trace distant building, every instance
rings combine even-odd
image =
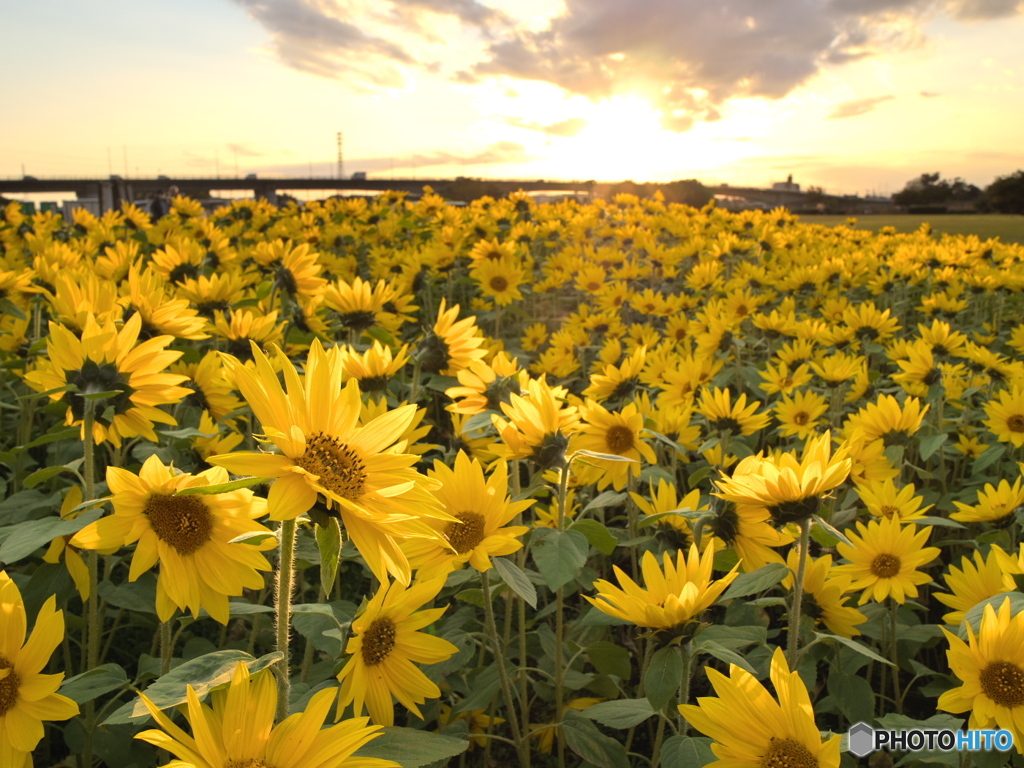
[[[366,172],[360,171],[352,174],[351,180],[355,180],[364,181],[368,178]]]
[[[776,191],[799,192],[800,190],[800,185],[793,182],[793,177],[791,173],[785,182],[777,182],[772,184],[772,190]]]

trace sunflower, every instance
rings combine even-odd
[[[205,249],[193,240],[185,239],[178,242],[174,245],[166,244],[151,255],[151,262],[154,270],[168,283],[183,284],[188,280],[197,278],[201,273],[205,259]]]
[[[43,557],[44,562],[57,564],[63,554],[65,566],[75,585],[83,601],[87,600],[91,592],[91,587],[88,568],[80,553],[80,549],[70,544],[73,534],[66,534],[53,539]],[[73,520],[82,513],[73,511],[82,503],[82,493],[81,486],[71,486],[63,501],[60,510],[60,519]],[[100,554],[109,555],[117,551],[118,545],[100,551]]]
[[[119,448],[122,438],[141,435],[154,442],[159,440],[153,429],[154,423],[174,425],[176,420],[155,406],[176,403],[190,391],[178,386],[186,377],[160,372],[183,353],[164,349],[173,339],[169,336],[161,336],[136,344],[141,327],[141,315],[133,315],[119,331],[112,321],[101,327],[90,313],[80,338],[62,325],[51,322],[47,356],[40,361],[37,369],[25,375],[26,381],[38,391],[48,391],[74,385],[74,392],[51,392],[51,400],[67,399],[69,405],[66,418],[67,425],[82,425],[84,439],[85,395],[113,392],[96,407],[92,438],[97,444],[107,440]]]
[[[519,369],[517,358],[510,358],[505,352],[498,352],[490,363],[480,360],[471,362],[468,367],[456,373],[460,386],[447,388],[445,394],[454,401],[447,409],[453,413],[472,415],[488,410],[499,411],[502,403],[508,403],[512,394],[523,395],[528,379],[527,371]]]
[[[947,656],[950,669],[964,684],[947,691],[939,697],[937,709],[954,713],[971,712],[968,727],[972,729],[1000,729],[1010,731],[1019,753],[1024,753],[1024,727],[1021,720],[1024,704],[1024,613],[1012,613],[1011,600],[1008,596],[997,610],[990,604],[985,606],[980,628],[976,633],[968,623],[966,643],[943,627],[944,633],[950,645]]]
[[[31,762],[30,754],[44,735],[43,721],[65,720],[79,713],[78,705],[69,698],[56,693],[65,674],[40,674],[64,636],[63,612],[56,609],[56,596],[49,596],[39,611],[31,634],[26,642],[27,617],[20,590],[5,571],[0,571],[0,765],[18,768]]]
[[[138,475],[117,467],[107,467],[107,483],[113,495],[114,514],[87,525],[71,539],[70,545],[87,549],[103,549],[138,543],[129,572],[129,581],[134,581],[159,561],[161,567],[157,583],[156,611],[161,621],[169,621],[177,608],[190,611],[197,618],[201,607],[223,625],[229,620],[229,596],[241,596],[244,589],[262,589],[265,581],[259,572],[272,570],[261,551],[275,546],[272,537],[258,544],[230,543],[236,537],[251,532],[272,533],[254,520],[266,513],[266,503],[246,488],[219,494],[178,495],[183,490],[228,482],[228,473],[218,466],[195,475],[178,473],[154,455],[147,458]]]
[[[412,468],[419,456],[406,452],[403,435],[416,416],[416,405],[403,405],[360,426],[361,400],[357,381],[351,380],[342,389],[343,361],[337,346],[327,353],[316,339],[309,350],[304,376],[299,375],[291,361],[277,349],[276,359],[283,369],[287,390],[283,389],[271,361],[253,344],[254,368],[250,368],[229,357],[228,362],[241,392],[265,430],[264,441],[277,447],[281,453],[238,452],[211,457],[208,462],[238,474],[274,479],[268,499],[271,520],[292,520],[312,508],[320,493],[340,517],[347,532],[377,578],[386,582],[388,572],[407,584],[411,575],[409,565],[397,542],[405,537],[441,538],[424,518],[452,521],[429,492],[437,485]]]
[[[590,456],[580,457],[573,469],[582,484],[596,484],[601,491],[611,485],[618,491],[623,490],[631,477],[639,477],[641,469],[641,460],[649,464],[657,464],[657,459],[653,450],[642,438],[644,416],[633,402],[625,406],[618,412],[611,412],[595,401],[587,400],[580,410],[583,425],[570,442],[570,453],[583,450],[622,457],[622,460],[603,459]]]
[[[457,320],[460,308],[458,304],[449,309],[446,308],[446,299],[442,298],[438,313],[438,318],[433,327],[420,342],[416,355],[425,372],[450,376],[456,376],[458,371],[468,367],[472,361],[484,359],[486,352],[480,348],[485,340],[477,335],[476,316]]]
[[[832,568],[832,555],[824,555],[818,558],[808,558],[805,567],[802,603],[802,615],[810,617],[817,626],[824,625],[834,634],[844,637],[851,638],[860,633],[856,626],[867,621],[867,617],[858,609],[845,605],[846,599],[845,594],[849,589],[851,580],[849,576],[837,575]],[[787,564],[793,573],[782,582],[787,589],[792,589],[798,567],[798,548],[792,547],[787,554]]]
[[[646,516],[652,516],[669,512],[684,511],[708,511],[708,506],[700,504],[700,489],[695,488],[679,500],[677,486],[662,478],[655,489],[652,481],[647,497],[635,492],[629,494],[639,510]],[[686,542],[692,541],[692,527],[688,518],[681,515],[671,515],[658,520],[658,526],[678,532]],[[710,536],[705,534],[703,541],[709,540]]]
[[[724,477],[716,483],[720,491],[714,495],[743,506],[762,507],[768,511],[775,522],[781,525],[804,520],[819,511],[823,496],[845,481],[849,474],[851,466],[846,447],[842,446],[833,454],[831,450],[831,431],[826,431],[822,436],[806,442],[799,461],[792,453],[786,452],[777,457],[751,456],[741,462],[730,477]]]
[[[484,259],[472,267],[469,276],[478,281],[482,295],[494,300],[499,307],[510,305],[514,301],[522,301],[523,297],[518,287],[525,281],[526,275],[521,266],[510,259],[505,258],[496,260]]]
[[[440,577],[426,581],[419,581],[408,587],[386,581],[352,623],[352,634],[345,651],[351,656],[338,675],[341,685],[338,695],[338,715],[351,703],[357,716],[366,709],[375,723],[391,727],[394,722],[393,697],[417,716],[422,717],[418,706],[430,698],[440,698],[441,691],[414,663],[433,664],[449,658],[459,649],[446,640],[418,631],[434,623],[445,611],[445,607],[417,610],[435,598],[446,580]]]
[[[550,387],[544,379],[527,381],[526,394],[522,396],[511,393],[509,403],[500,403],[505,419],[493,414],[492,421],[504,445],[495,446],[504,458],[531,459],[542,469],[564,466],[570,436],[579,430],[580,417],[576,406],[568,405],[564,402],[565,390],[560,387]]]
[[[324,290],[324,303],[330,308],[339,313],[343,327],[359,334],[371,327],[377,322],[377,313],[382,311],[388,299],[389,290],[384,280],[379,280],[376,286],[372,287],[370,283],[357,276],[349,283],[342,279],[330,284]]]
[[[915,494],[915,486],[911,483],[897,490],[892,478],[869,483],[856,485],[856,490],[864,505],[873,516],[890,518],[897,513],[903,521],[916,519],[924,516],[933,505],[922,506],[924,498]]]
[[[820,422],[820,418],[829,410],[829,402],[824,396],[809,390],[797,390],[792,395],[784,394],[780,400],[773,407],[775,416],[779,423],[779,434],[784,437],[798,437],[806,440],[816,434],[816,428]]]
[[[275,310],[264,314],[254,307],[240,310],[230,310],[228,314],[218,311],[214,312],[213,334],[226,342],[223,348],[228,354],[245,361],[252,361],[253,343],[264,349],[273,344],[280,343],[283,339],[284,323],[277,323],[279,313]]]
[[[1001,479],[997,487],[987,482],[982,490],[977,491],[977,504],[970,505],[954,501],[958,511],[951,514],[950,518],[963,522],[984,522],[997,527],[1004,527],[1012,523],[1014,519],[1013,515],[1024,503],[1024,487],[1019,476],[1011,486],[1006,479]]]
[[[879,603],[890,596],[898,603],[904,603],[907,597],[916,598],[918,594],[917,586],[930,582],[930,576],[916,569],[938,557],[940,550],[936,547],[925,547],[931,531],[926,528],[919,532],[914,524],[901,525],[899,514],[895,514],[892,518],[885,518],[865,524],[857,521],[858,534],[845,532],[853,546],[840,542],[837,546],[839,553],[850,562],[836,567],[835,572],[850,576],[853,580],[849,588],[853,590],[864,589],[857,604],[862,605],[873,599]]]
[[[930,406],[921,407],[921,401],[916,397],[908,397],[902,405],[896,398],[890,395],[881,395],[876,403],[869,403],[849,418],[844,426],[844,432],[849,438],[860,434],[866,441],[883,440],[886,446],[906,444],[911,436],[919,430]]]
[[[381,393],[387,390],[391,379],[395,374],[402,370],[409,358],[406,344],[395,352],[375,339],[371,347],[362,354],[351,347],[343,347],[340,354],[344,371],[342,381],[357,380],[361,393]]]
[[[718,579],[712,577],[715,546],[707,544],[702,555],[692,543],[687,557],[680,549],[674,563],[671,554],[665,554],[662,566],[651,551],[644,552],[641,565],[645,588],[641,588],[617,566],[612,566],[621,588],[601,579],[594,582],[596,597],[583,596],[593,605],[604,613],[646,628],[661,630],[682,629],[713,604],[738,575],[738,564],[727,574]]]
[[[945,577],[945,582],[951,594],[937,592],[933,594],[939,601],[955,610],[943,616],[943,620],[949,625],[958,626],[964,619],[966,613],[977,604],[1004,592],[1012,591],[1016,588],[1012,574],[1020,572],[1019,564],[1011,559],[1009,555],[999,547],[993,545],[986,558],[977,549],[973,553],[973,559],[967,556],[962,556],[960,569],[952,565]]]
[[[235,411],[243,407],[242,401],[233,394],[233,387],[227,378],[222,358],[216,351],[208,351],[198,363],[176,362],[170,369],[172,373],[186,376],[183,386],[193,391],[181,401],[187,405],[198,407],[207,411],[215,419],[219,421]]]
[[[480,572],[491,569],[490,557],[507,555],[520,549],[523,543],[517,539],[530,530],[525,526],[509,526],[510,521],[534,504],[533,500],[513,502],[508,496],[508,472],[506,463],[497,463],[487,478],[480,463],[460,450],[451,469],[440,460],[435,460],[434,468],[427,473],[442,484],[433,494],[456,521],[436,525],[444,540],[411,540],[402,546],[413,568],[417,569],[419,578],[430,578],[436,575],[445,575],[468,564]]]
[[[999,442],[1008,442],[1019,448],[1024,444],[1024,390],[1017,386],[1009,390],[1001,390],[996,397],[985,404],[985,412],[988,418],[984,423]]]
[[[714,740],[711,749],[718,760],[708,764],[709,768],[763,768],[767,766],[794,766],[822,768],[839,768],[841,737],[837,735],[823,743],[813,716],[814,711],[805,686],[798,673],[790,670],[781,647],[777,648],[772,657],[770,675],[778,698],[778,702],[755,677],[740,667],[730,664],[729,678],[713,668],[705,668],[717,697],[699,697],[697,705],[680,704],[678,709],[691,725]]]
[[[128,290],[125,298],[127,305],[126,311],[140,314],[142,318],[141,338],[145,339],[164,334],[183,339],[201,340],[209,337],[204,331],[208,321],[191,307],[188,301],[182,298],[171,298],[167,294],[165,281],[155,272],[149,269],[143,271],[140,266],[135,266],[128,272]]]
[[[780,362],[776,365],[767,365],[765,371],[758,373],[764,380],[758,387],[766,394],[782,393],[787,395],[793,393],[798,387],[802,387],[813,379],[809,365],[805,363],[792,370],[785,362]]]
[[[319,276],[322,266],[318,259],[319,254],[315,251],[311,251],[308,243],[295,245],[290,241],[277,239],[272,242],[259,242],[253,252],[253,257],[263,268],[272,274],[275,288],[293,298],[298,296],[309,297],[317,295],[323,291],[327,281]]]
[[[150,729],[135,736],[178,757],[168,765],[180,768],[389,768],[399,763],[376,758],[352,757],[358,749],[380,735],[379,727],[368,725],[368,718],[353,718],[322,729],[335,697],[334,689],[322,690],[312,696],[301,713],[295,713],[274,727],[278,695],[276,683],[268,670],[251,677],[245,665],[240,662],[236,667],[229,686],[213,691],[211,705],[202,704],[192,685],[187,686],[186,716],[194,735],[189,736],[141,692],[139,697],[162,730]]]
[[[748,407],[746,393],[741,394],[733,403],[731,390],[719,388],[705,388],[701,390],[696,410],[706,419],[709,432],[724,436],[751,435],[768,425],[770,417],[765,413],[756,413],[761,403],[755,400]]]

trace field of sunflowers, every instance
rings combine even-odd
[[[1024,246],[960,237],[804,224],[786,210],[731,213],[621,195],[610,201],[535,203],[525,193],[453,207],[429,190],[415,203],[398,193],[279,207],[241,200],[210,213],[182,196],[159,221],[129,204],[98,218],[80,209],[72,221],[7,205],[0,232],[0,767],[363,768],[444,766],[822,768],[859,765],[845,735],[856,722],[882,729],[1005,730],[1013,749],[874,752],[869,765],[1024,766],[1024,712]]]

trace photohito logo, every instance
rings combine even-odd
[[[854,756],[863,757],[881,749],[915,752],[924,750],[945,752],[962,751],[985,751],[994,749],[1005,752],[1013,748],[1013,734],[1006,730],[974,730],[958,731],[947,729],[877,730],[861,721],[851,727],[848,733],[849,750]]]

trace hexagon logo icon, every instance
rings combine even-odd
[[[851,727],[848,733],[848,741],[849,751],[854,755],[858,757],[863,757],[874,751],[874,729],[861,721]]]

